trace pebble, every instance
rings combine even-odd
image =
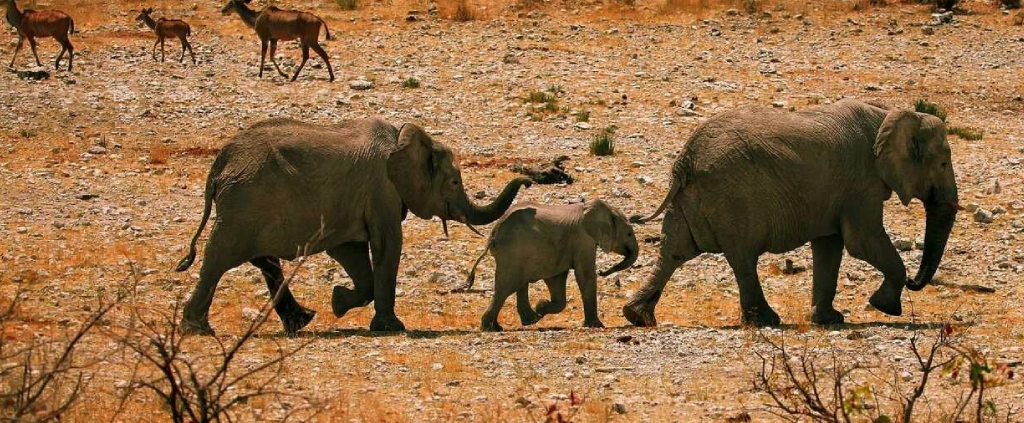
[[[981,223],[987,224],[993,222],[995,218],[994,214],[992,212],[982,208],[978,208],[975,212],[973,216],[975,221]]]
[[[373,82],[363,79],[354,80],[349,82],[349,87],[354,90],[370,90],[373,86]]]

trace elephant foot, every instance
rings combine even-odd
[[[603,328],[605,327],[602,322],[598,319],[594,319],[592,320],[585,320],[583,324],[583,327],[592,328]]]
[[[765,305],[766,306],[753,308],[748,310],[744,310],[742,320],[742,324],[757,327],[769,327],[781,325],[781,320],[779,315],[775,312],[769,306]]]
[[[362,307],[367,305],[371,302],[364,300],[354,291],[343,286],[334,286],[332,294],[332,311],[335,317],[340,318],[353,308]]]
[[[838,325],[843,324],[845,320],[843,314],[831,307],[818,306],[813,309],[811,313],[811,320],[814,324],[823,326]]]
[[[290,335],[293,335],[297,333],[311,322],[316,315],[316,311],[302,307],[298,312],[289,313],[286,315],[280,315],[284,328],[285,332]]]
[[[522,326],[529,326],[537,323],[542,317],[541,315],[535,312],[531,314],[520,313],[519,315]]]
[[[208,320],[204,319],[200,321],[190,319],[183,317],[178,326],[178,331],[183,335],[211,336],[215,336],[215,332],[209,324]]]
[[[393,332],[406,331],[404,324],[393,314],[383,314],[377,313],[370,322],[370,331]]]
[[[870,297],[869,302],[870,305],[879,311],[891,316],[902,316],[902,307],[899,293],[893,294],[883,287],[878,290]]]
[[[502,326],[496,321],[486,321],[486,320],[481,323],[480,332],[499,332],[503,331]]]
[[[632,302],[625,305],[622,310],[625,318],[632,324],[639,327],[653,327],[658,325],[652,309],[647,308],[641,303],[632,303]]]

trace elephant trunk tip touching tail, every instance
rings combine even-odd
[[[480,255],[474,263],[465,282],[462,286],[456,288],[451,291],[453,293],[457,293],[466,292],[470,291],[475,281],[476,275],[475,276],[476,269],[489,250],[490,246],[489,244]]]

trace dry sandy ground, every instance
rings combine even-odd
[[[809,249],[761,259],[761,274],[768,299],[789,326],[773,334],[876,363],[886,375],[913,371],[906,345],[911,333],[954,321],[994,362],[1016,364],[1024,360],[1024,255],[1022,205],[1024,30],[992,5],[976,2],[952,23],[924,30],[931,16],[927,7],[901,4],[855,13],[849,2],[764,6],[770,15],[725,14],[723,8],[691,8],[668,14],[659,4],[568,6],[557,2],[527,9],[473,3],[483,19],[463,24],[427,14],[427,3],[373,3],[349,13],[328,2],[290,4],[325,16],[337,40],[325,43],[340,80],[332,84],[314,58],[297,83],[287,83],[271,70],[257,80],[258,40],[235,16],[221,16],[215,3],[156,2],[158,13],[190,20],[199,66],[177,64],[177,45],[169,41],[169,62],[154,63],[148,54],[153,37],[132,22],[139,6],[125,2],[55,1],[37,6],[63,9],[76,17],[76,69],[37,83],[0,73],[0,291],[8,298],[17,282],[31,291],[5,336],[16,341],[57,336],[84,318],[101,289],[125,280],[131,262],[141,271],[138,305],[165,310],[194,286],[199,265],[182,275],[172,272],[201,216],[204,177],[218,148],[240,129],[267,117],[286,116],[321,123],[377,115],[394,123],[417,122],[458,150],[469,193],[490,199],[511,176],[511,163],[539,164],[565,153],[577,182],[567,186],[533,186],[517,199],[558,203],[603,197],[629,214],[651,212],[665,195],[673,156],[694,127],[717,112],[752,103],[800,109],[846,97],[876,98],[900,108],[924,97],[947,108],[950,124],[984,129],[981,141],[950,137],[962,201],[1005,211],[991,223],[978,223],[968,211],[960,214],[938,277],[947,285],[977,284],[996,289],[990,294],[938,285],[903,297],[915,316],[892,318],[866,308],[867,298],[881,280],[879,272],[852,258],[843,263],[837,306],[850,324],[832,330],[807,327],[811,271],[786,276],[777,270],[785,258],[809,266]],[[521,329],[510,303],[500,316],[507,332],[481,334],[476,330],[490,294],[437,295],[460,282],[485,241],[459,226],[444,238],[438,221],[406,220],[397,311],[411,332],[383,335],[366,332],[372,310],[357,310],[337,321],[330,316],[331,285],[352,283],[327,256],[315,256],[299,272],[292,288],[301,302],[321,313],[298,339],[283,338],[275,316],[238,359],[248,367],[274,355],[276,345],[315,340],[286,364],[281,387],[323,399],[325,421],[543,421],[546,406],[575,392],[584,398],[576,421],[709,421],[749,414],[766,420],[766,396],[752,391],[758,343],[755,329],[739,328],[738,289],[722,256],[696,258],[676,272],[658,308],[659,328],[630,328],[618,310],[651,270],[658,244],[647,242],[637,266],[621,275],[599,281],[601,318],[609,329],[581,329],[582,308],[572,281],[568,310]],[[102,359],[70,421],[93,421],[110,416],[133,362],[109,338],[97,335],[79,352],[79,357]],[[248,314],[266,301],[266,288],[256,268],[244,265],[221,279],[210,322],[226,342],[242,331]],[[923,210],[918,202],[904,208],[894,200],[886,205],[886,223],[894,240],[912,243],[923,236]],[[138,394],[121,420],[164,420],[154,395]],[[616,125],[616,155],[600,158],[589,155],[587,146],[599,129]],[[532,114],[524,96],[558,87],[558,112]],[[1023,385],[1016,381],[993,391],[999,405],[1024,404]],[[280,405],[255,404],[241,417],[275,419]],[[295,43],[284,43],[279,53],[289,70],[300,56]],[[9,61],[16,36],[5,26],[0,57]],[[483,263],[477,286],[491,287],[494,261]],[[52,64],[56,43],[43,39],[39,56]],[[353,91],[347,82],[361,77],[374,82],[371,90]],[[637,228],[642,238],[655,238],[661,229],[656,222]],[[195,351],[210,350],[210,339],[191,339],[186,345]],[[902,252],[909,269],[916,270],[920,250]],[[119,309],[103,325],[123,327],[125,312]],[[589,128],[578,128],[573,114],[589,110]],[[28,69],[32,57],[26,46],[16,66]],[[403,18],[410,9],[420,10],[420,20],[409,23]],[[940,380],[936,390],[954,392],[961,388]],[[421,88],[402,88],[407,77],[419,78]],[[693,101],[695,114],[679,110],[684,101]],[[602,268],[618,257],[600,255]],[[451,13],[452,5],[441,3],[441,16]],[[535,285],[534,302],[547,293]],[[639,342],[618,342],[626,334]]]

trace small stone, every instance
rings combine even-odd
[[[993,215],[997,215],[1006,213],[1007,211],[1004,207],[1000,205],[996,205],[991,211]]]
[[[245,307],[241,311],[243,318],[249,321],[257,321],[260,317],[260,311],[250,307]]]
[[[994,222],[995,217],[993,213],[987,210],[982,208],[978,208],[975,212],[973,216],[975,221],[977,222],[986,224]]]
[[[97,145],[95,145],[88,148],[87,152],[91,154],[98,155],[106,154],[108,150],[104,147]]]
[[[933,27],[932,27],[927,26],[922,28],[922,33],[925,35],[933,35],[935,32]]]
[[[894,247],[900,251],[909,251],[913,250],[914,246],[914,241],[907,239],[898,239],[893,242]]]
[[[965,210],[972,213],[979,209],[980,205],[976,203],[969,203],[965,208]]]
[[[574,128],[580,130],[590,130],[592,127],[592,125],[586,122],[578,122],[574,124]]]
[[[373,86],[373,82],[363,79],[354,80],[349,82],[350,88],[354,90],[370,90]]]
[[[986,194],[991,195],[997,194],[1001,193],[1001,187],[1000,183],[998,179],[993,179],[991,184],[990,185],[986,190]]]
[[[653,183],[653,179],[649,176],[645,175],[641,175],[637,177],[637,180],[640,184],[645,186],[650,184]]]
[[[624,404],[619,402],[617,402],[612,405],[612,410],[618,414],[624,414],[627,412],[626,408]]]

